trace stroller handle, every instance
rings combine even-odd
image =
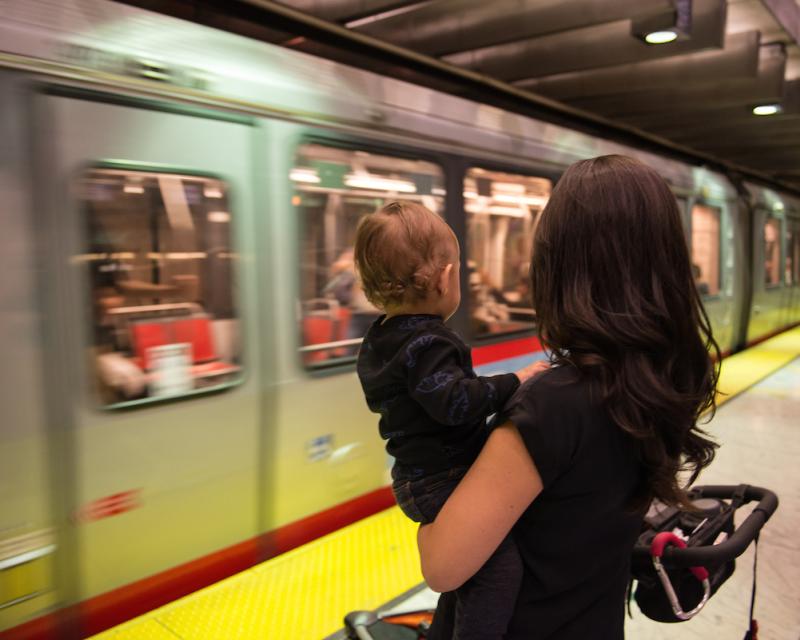
[[[677,567],[720,565],[741,555],[757,536],[763,526],[777,509],[778,497],[774,492],[760,487],[744,485],[743,504],[758,500],[758,504],[748,516],[726,541],[718,544],[681,549],[676,547],[670,547],[664,550],[663,559],[665,564]],[[705,485],[692,488],[698,497],[725,499],[731,499],[742,485]],[[649,559],[649,548],[635,548],[634,553]]]

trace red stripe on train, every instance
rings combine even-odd
[[[479,366],[502,360],[535,353],[542,351],[542,347],[540,342],[536,336],[530,336],[522,338],[481,346],[473,347],[472,352],[473,366]]]
[[[383,487],[273,531],[181,565],[15,627],[0,632],[0,640],[40,640],[65,637],[86,637],[100,632],[159,607],[255,565],[392,506],[394,502],[390,487]]]

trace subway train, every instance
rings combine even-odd
[[[729,353],[800,322],[800,197],[765,183],[736,179],[706,167],[272,45],[103,0],[6,0],[0,24],[0,185],[3,247],[0,472],[0,637],[37,637],[57,629],[77,635],[101,629],[392,504],[388,458],[360,391],[354,364],[360,337],[377,313],[358,290],[351,252],[356,223],[389,199],[419,201],[447,219],[462,247],[462,305],[451,323],[470,342],[479,372],[508,371],[541,357],[527,282],[532,228],[562,170],[577,159],[612,153],[634,156],[656,168],[671,185],[684,217],[697,283],[722,351]]]

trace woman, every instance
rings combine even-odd
[[[524,563],[524,578],[506,639],[621,639],[624,635],[624,599],[629,576],[629,560],[648,504],[654,497],[668,504],[688,504],[679,473],[689,471],[689,485],[713,458],[716,446],[696,424],[701,413],[714,407],[717,372],[708,349],[719,352],[695,286],[677,202],[664,180],[651,168],[624,156],[606,156],[573,164],[558,182],[535,230],[530,280],[541,340],[554,366],[523,384],[502,413],[479,458],[446,503],[434,523],[420,527],[418,539],[423,573],[432,589],[444,592],[434,623],[433,637],[447,638],[451,593],[478,570],[512,528]]]

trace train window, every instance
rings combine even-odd
[[[367,300],[357,281],[353,259],[355,232],[359,220],[393,199],[415,200],[438,214],[443,215],[445,194],[442,170],[433,163],[317,144],[304,144],[299,147],[295,164],[289,175],[294,187],[293,203],[301,220],[300,275],[300,329],[302,358],[307,367],[316,368],[344,362],[353,359],[366,330],[379,313]]]
[[[706,296],[718,295],[720,288],[720,209],[698,204],[693,206],[691,217],[691,241],[692,267],[695,283],[700,294]]]
[[[780,244],[780,220],[773,218],[768,218],[765,223],[764,228],[764,282],[767,287],[773,287],[779,285],[781,280],[781,274],[780,255],[781,251]]]
[[[548,179],[473,168],[466,174],[464,185],[464,199],[467,216],[467,263],[469,283],[470,320],[477,337],[533,328],[534,320],[528,273],[532,246],[532,232],[536,218],[549,199],[552,183]]]
[[[92,352],[93,372],[103,404],[122,407],[136,402],[189,394],[228,385],[240,378],[239,322],[232,295],[235,286],[233,261],[237,258],[231,246],[231,214],[226,183],[216,178],[113,168],[91,168],[82,175],[80,194],[84,205],[88,248],[76,261],[85,263],[92,300]]]

